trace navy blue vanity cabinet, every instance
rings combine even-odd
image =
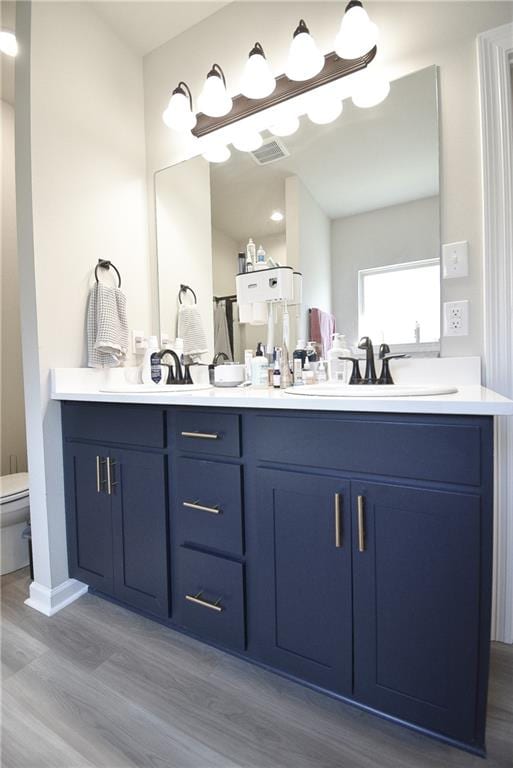
[[[93,588],[130,606],[163,618],[169,617],[168,518],[166,457],[162,449],[165,443],[164,418],[162,411],[154,407],[64,403],[62,409],[68,550],[70,576],[79,579]],[[149,446],[143,450],[135,445]]]
[[[165,456],[148,452],[111,449],[113,554],[115,595],[119,599],[133,606],[163,617],[168,617],[167,519],[166,482]]]
[[[110,596],[114,594],[112,519],[110,497],[105,493],[106,481],[106,457],[109,451],[104,446],[83,444],[69,441],[64,445],[64,469],[66,492],[66,513],[69,569],[71,576]]]
[[[257,495],[255,513],[258,517],[258,541],[255,553],[258,563],[258,576],[262,597],[259,625],[262,657],[265,662],[300,678],[342,694],[350,695],[352,684],[352,599],[351,576],[351,523],[349,485],[339,478],[321,477],[305,472],[280,471],[262,468],[256,471]]]
[[[481,500],[478,494],[353,481],[354,659],[354,697],[377,710],[469,743],[476,737],[476,705],[478,690],[480,606]]]

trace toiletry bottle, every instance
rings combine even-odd
[[[263,343],[259,341],[255,355],[252,359],[251,364],[251,383],[254,388],[267,388],[268,384],[268,362],[267,358],[264,354]]]
[[[327,352],[328,368],[328,380],[343,383],[348,383],[350,375],[349,367],[351,363],[338,359],[341,357],[352,357],[351,351],[348,347],[345,335],[338,333],[333,333],[333,343],[332,348]]]
[[[303,368],[305,363],[306,357],[306,345],[305,341],[301,339],[302,340],[298,340],[295,351],[293,353],[293,360],[299,359],[301,362],[301,367]]]
[[[306,358],[303,369],[303,374],[302,372],[303,380],[304,384],[310,385],[315,383],[314,373],[311,366],[310,362],[308,358]]]
[[[251,272],[255,269],[256,255],[256,247],[254,243],[252,238],[250,238],[246,246],[246,272]]]
[[[281,364],[281,350],[276,349],[274,366],[273,371],[273,388],[280,388],[281,384],[281,372],[280,368]]]
[[[252,367],[253,351],[250,349],[246,349],[244,352],[245,377],[246,381],[251,381],[252,377]]]
[[[325,362],[322,357],[321,357],[317,365],[317,369],[315,375],[315,379],[317,383],[325,383],[327,379],[326,369]]]
[[[299,386],[303,385],[303,378],[302,361],[299,357],[293,359],[293,382],[294,386]]]
[[[310,362],[310,363],[317,362],[318,356],[316,350],[316,342],[312,341],[308,341],[306,348],[306,356]]]
[[[244,252],[239,252],[238,255],[238,274],[240,274],[245,273],[246,269],[246,256]]]
[[[147,346],[141,367],[141,379],[144,384],[159,384],[162,378],[162,370],[160,364],[160,360],[158,356],[159,350],[158,342],[156,336],[150,336],[148,339]]]
[[[259,246],[256,252],[256,261],[255,270],[267,269],[266,252],[262,245]]]

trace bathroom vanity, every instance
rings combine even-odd
[[[334,405],[321,398],[288,398],[283,393],[207,392],[190,395],[123,395],[54,393],[62,402],[66,504],[70,575],[107,597],[192,636],[324,692],[477,753],[484,753],[489,647],[492,563],[493,414],[511,410],[510,402],[475,386],[481,397],[400,398]]]

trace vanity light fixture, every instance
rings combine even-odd
[[[378,62],[374,62],[364,70],[359,72],[355,76],[355,88],[352,97],[353,104],[360,108],[370,108],[375,106],[382,102],[387,97],[390,90],[390,83],[386,77]]]
[[[18,50],[18,46],[15,34],[13,32],[6,30],[0,30],[0,53],[3,53],[8,56],[13,57],[17,56]]]
[[[305,21],[300,19],[298,26],[294,32],[289,51],[286,69],[286,74],[289,79],[295,81],[303,81],[311,79],[321,71],[324,66],[325,59],[310,33]]]
[[[174,130],[179,131],[191,130],[196,124],[197,120],[192,108],[192,95],[188,86],[185,82],[181,81],[173,91],[168,106],[162,115],[164,123]]]
[[[276,86],[276,81],[266,57],[263,49],[260,43],[256,42],[249,54],[248,59],[245,65],[241,80],[241,93],[249,99],[260,99],[264,98],[272,93]]]
[[[350,0],[346,8],[336,40],[335,45],[335,51],[342,59],[354,59],[363,55],[375,46],[379,37],[378,27],[371,21],[360,0]]]
[[[324,94],[320,92],[315,92],[308,96],[307,107],[307,116],[313,123],[321,125],[330,123],[337,119],[342,112],[343,106],[343,102],[333,94]]]
[[[204,114],[213,117],[221,117],[230,112],[233,102],[226,89],[226,81],[224,73],[222,69],[218,64],[214,64],[208,73],[202,90],[198,99],[198,107]]]
[[[229,148],[225,145],[219,143],[210,145],[202,154],[203,158],[209,162],[214,163],[221,163],[226,161],[231,157],[231,152]]]
[[[232,141],[233,146],[240,151],[245,152],[250,152],[259,149],[263,143],[262,135],[257,131],[245,129],[240,129],[234,137]]]
[[[284,215],[281,211],[277,210],[276,210],[274,211],[273,211],[270,217],[271,220],[275,222],[279,222],[283,221],[284,217]]]

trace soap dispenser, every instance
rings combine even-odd
[[[348,362],[338,358],[343,357],[351,357],[352,354],[346,343],[346,337],[342,334],[334,332],[332,348],[327,352],[328,370],[328,377],[329,381],[333,381],[341,383],[348,383],[349,379]]]
[[[263,343],[259,342],[257,346],[256,352],[251,362],[251,383],[254,388],[267,388],[268,384],[268,362],[267,358],[264,354]]]
[[[162,380],[162,368],[160,364],[158,340],[156,336],[150,336],[147,343],[147,347],[145,351],[144,358],[141,367],[141,379],[144,384],[159,384]]]

